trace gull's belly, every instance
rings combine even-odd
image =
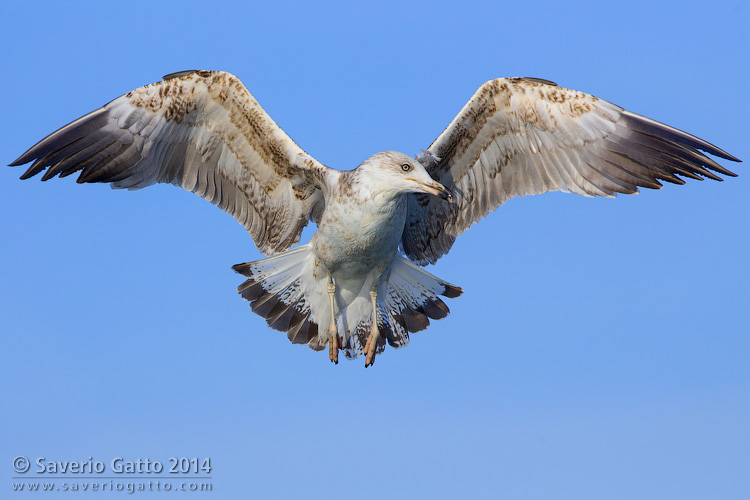
[[[392,262],[401,239],[406,217],[406,209],[405,200],[399,200],[391,206],[382,207],[372,203],[335,205],[327,207],[324,217],[311,241],[317,257],[329,272],[342,277],[352,277],[363,276],[373,269],[378,268],[382,271]]]

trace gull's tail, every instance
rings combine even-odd
[[[323,350],[327,335],[320,341],[317,323],[312,318],[309,296],[309,279],[303,279],[312,276],[314,257],[309,245],[304,245],[261,260],[235,265],[232,269],[249,278],[237,288],[242,297],[249,301],[253,311],[265,319],[271,328],[285,332],[292,343],[305,344],[316,350]]]
[[[328,342],[328,326],[330,322],[330,309],[327,291],[328,275],[315,269],[315,257],[309,245],[304,245],[261,260],[235,265],[232,269],[248,278],[237,290],[250,304],[253,311],[263,317],[271,328],[285,332],[292,343],[305,344],[315,350],[322,350]],[[438,278],[398,254],[378,287],[377,318],[380,335],[377,348],[378,354],[384,350],[386,341],[396,349],[409,343],[409,333],[424,330],[430,323],[430,319],[441,319],[448,315],[449,309],[439,296],[454,298],[462,293],[461,289]],[[372,309],[369,291],[376,276],[372,273],[357,278],[334,278],[336,286],[336,320],[340,346],[348,358],[355,358],[362,354],[371,329]]]
[[[436,320],[446,317],[450,310],[440,297],[456,298],[463,293],[462,289],[438,278],[400,255],[395,256],[387,281],[383,280],[379,286],[377,305],[378,313],[377,318],[380,335],[375,353],[380,354],[385,348],[385,342],[395,348],[403,347],[409,343],[409,333],[419,332],[427,328],[431,319]],[[345,353],[348,358],[354,358],[362,354],[365,344],[370,333],[372,317],[369,293],[369,288],[373,280],[369,280],[360,297],[368,303],[367,313],[356,323],[356,327],[345,345]]]

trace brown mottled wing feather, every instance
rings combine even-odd
[[[449,251],[458,235],[511,198],[554,191],[563,191],[589,196],[614,196],[618,193],[636,194],[639,187],[660,188],[659,180],[680,184],[685,183],[678,175],[702,180],[702,176],[721,181],[711,170],[730,176],[734,175],[697,150],[735,161],[739,160],[707,142],[671,127],[627,111],[613,104],[587,94],[558,87],[550,82],[535,79],[507,78],[489,81],[482,86],[445,130],[419,159],[434,178],[453,191],[455,203],[448,203],[433,196],[418,194],[409,196],[407,221],[402,238],[402,248],[408,257],[421,264],[433,263]]]
[[[267,254],[282,251],[298,241],[303,227],[311,217],[318,217],[323,208],[327,177],[333,172],[316,161],[295,144],[270,118],[236,77],[225,72],[193,71],[168,75],[165,80],[135,90],[84,116],[46,137],[10,165],[19,165],[36,160],[21,178],[26,179],[48,168],[41,180],[47,180],[58,174],[62,177],[81,171],[77,182],[109,182],[116,188],[137,189],[157,183],[172,183],[205,198],[231,215],[246,227],[259,249]]]

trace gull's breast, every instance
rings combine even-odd
[[[390,264],[394,257],[401,239],[406,217],[406,202],[402,196],[392,200],[346,200],[336,203],[332,203],[327,206],[317,232],[312,238],[311,243],[317,256],[331,273],[354,276],[364,274],[375,268]]]

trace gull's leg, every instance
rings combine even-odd
[[[366,360],[365,367],[371,366],[374,362],[379,334],[379,330],[377,324],[377,279],[371,288],[370,293],[372,304],[372,321],[371,332],[365,345],[364,352],[366,355]]]
[[[335,315],[335,302],[334,304],[335,286],[332,276],[329,275],[327,288],[329,299],[331,314],[331,320],[328,332],[329,350],[329,360],[335,364],[338,364],[338,336]]]

